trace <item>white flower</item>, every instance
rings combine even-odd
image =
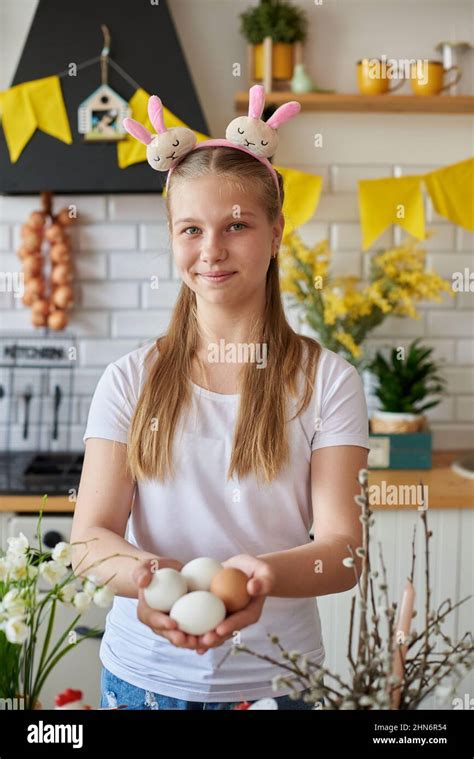
[[[5,558],[1,558],[0,561],[0,581],[5,581],[8,577],[10,569],[10,562]]]
[[[26,536],[21,532],[19,537],[9,537],[7,540],[9,547],[8,552],[12,554],[19,555],[25,554],[29,547],[29,542]]]
[[[10,617],[2,626],[8,641],[12,643],[22,644],[28,637],[29,630],[27,625],[26,625],[21,617]]]
[[[7,557],[10,565],[10,578],[14,580],[23,580],[28,578],[28,561],[26,555],[16,554],[15,556],[11,555]]]
[[[88,575],[84,581],[82,590],[92,598],[96,591],[100,581],[98,577],[94,575]]]
[[[103,586],[95,591],[93,598],[94,603],[99,607],[106,608],[110,606],[113,600],[114,595],[111,589],[107,586]]]
[[[40,575],[44,578],[53,586],[67,573],[66,567],[53,560],[44,562],[40,565]]]
[[[27,568],[28,579],[34,579],[38,574],[38,567],[34,565],[29,565]]]
[[[79,590],[76,594],[73,601],[74,605],[81,613],[85,611],[90,605],[92,600],[91,596],[89,594]]]
[[[77,592],[77,586],[73,583],[68,584],[62,587],[58,594],[61,601],[65,603],[72,603],[75,595]]]
[[[20,617],[26,612],[26,606],[25,602],[21,596],[19,589],[14,588],[6,593],[3,599],[3,609],[10,617]]]
[[[72,557],[72,548],[70,544],[63,541],[56,544],[53,550],[52,555],[52,559],[63,565],[67,567],[71,565]]]

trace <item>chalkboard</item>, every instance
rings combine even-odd
[[[40,0],[11,86],[27,81],[57,74],[68,69],[70,63],[79,64],[100,54],[104,42],[100,24],[106,24],[111,34],[110,56],[147,92],[159,95],[165,105],[195,131],[210,134],[166,0],[135,2],[128,0],[82,0],[75,2],[60,0]],[[24,195],[48,191],[67,194],[132,193],[162,192],[167,173],[153,171],[145,161],[120,170],[117,163],[117,149],[115,143],[97,144],[85,143],[77,125],[78,106],[101,84],[100,62],[78,71],[76,76],[64,76],[60,81],[74,143],[68,145],[37,130],[15,164],[11,163],[3,131],[0,123],[0,194]],[[122,97],[129,101],[136,89],[109,65],[108,84]]]

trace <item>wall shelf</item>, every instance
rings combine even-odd
[[[290,91],[274,91],[266,93],[265,100],[266,108],[270,105],[278,106],[290,100],[296,100],[302,105],[302,111],[337,112],[384,113],[426,113],[449,114],[474,114],[474,96],[468,95],[446,95],[426,96],[404,95],[385,95],[371,96],[356,94],[344,94],[310,93],[298,95]],[[244,114],[248,112],[248,92],[236,92],[234,102],[237,113]]]

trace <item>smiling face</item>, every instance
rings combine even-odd
[[[283,216],[274,224],[270,223],[263,208],[250,192],[246,192],[222,176],[214,174],[178,181],[174,186],[169,198],[171,217],[169,223],[170,234],[175,261],[184,281],[196,294],[197,302],[241,307],[242,302],[260,298],[265,291],[266,277],[271,255],[278,248],[283,230]],[[204,275],[219,272],[230,272],[231,276],[217,280]]]

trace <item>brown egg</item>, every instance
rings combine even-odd
[[[56,307],[60,309],[64,309],[72,307],[73,295],[72,288],[68,285],[61,285],[56,288],[53,293],[52,297],[52,301]]]
[[[53,243],[58,242],[64,242],[65,236],[62,226],[56,223],[54,223],[47,228],[45,232],[45,236],[48,241]]]
[[[56,330],[62,330],[67,324],[67,317],[64,311],[60,310],[56,310],[49,314],[47,322],[50,328]]]
[[[51,274],[51,279],[54,284],[61,285],[65,284],[71,281],[72,277],[72,270],[70,266],[66,264],[56,264],[53,268]]]
[[[235,568],[230,567],[222,569],[215,574],[210,585],[210,591],[220,598],[224,603],[228,613],[232,613],[244,608],[248,604],[250,597],[246,588],[249,578],[244,572]]]
[[[68,261],[70,257],[70,250],[67,244],[62,242],[53,244],[50,250],[50,258],[53,263],[60,263]]]

